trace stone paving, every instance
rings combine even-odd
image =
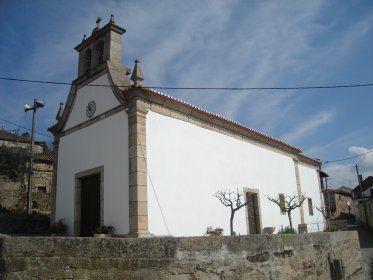
[[[373,279],[373,271],[370,271],[370,267],[373,261],[373,232],[361,226],[349,226],[349,230],[354,230],[358,231],[360,245],[361,249],[361,253],[363,262],[364,276],[361,280],[369,280]]]

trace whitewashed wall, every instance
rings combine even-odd
[[[153,185],[157,195],[171,234],[177,236],[185,236],[202,235],[208,226],[223,227],[225,234],[229,234],[229,222],[230,210],[222,205],[213,195],[219,189],[242,190],[246,188],[259,189],[262,220],[262,227],[271,226],[276,226],[276,232],[282,225],[287,226],[289,221],[286,215],[281,215],[279,207],[270,202],[264,195],[275,197],[280,193],[291,194],[297,194],[294,163],[292,158],[246,142],[182,121],[161,115],[150,111],[147,115],[147,151],[149,176],[148,184],[149,231],[157,235],[168,235],[153,191]],[[235,214],[235,231],[239,234],[247,234],[246,215],[244,208]],[[300,222],[300,212],[298,208],[292,213],[294,227]],[[316,182],[316,177],[310,180]],[[310,182],[309,187],[314,184]],[[319,191],[315,189],[312,193]]]
[[[128,178],[129,174],[128,159],[128,119],[126,113],[123,111],[78,131],[61,138],[59,146],[58,168],[56,220],[64,218],[68,226],[69,234],[72,234],[74,222],[74,196],[75,174],[81,172],[101,166],[104,166],[104,223],[108,225],[113,225],[117,234],[127,234],[129,229],[128,206]]]
[[[308,198],[312,198],[313,210],[313,215],[310,215],[309,210],[307,198],[303,204],[305,223],[310,224],[319,223],[323,222],[323,215],[315,208],[317,207],[321,208],[322,204],[321,203],[321,190],[319,186],[318,174],[315,168],[311,168],[305,165],[299,164],[299,171],[300,181],[302,192]],[[322,230],[322,228],[319,229]]]
[[[69,116],[66,124],[65,129],[68,129],[81,123],[88,120],[88,118],[86,115],[86,107],[90,101],[96,101],[96,109],[95,116],[110,110],[115,107],[120,105],[119,101],[115,97],[110,87],[92,86],[87,86],[80,89],[77,93],[75,101],[73,105],[73,109]],[[91,82],[90,85],[109,85],[108,75],[106,74]]]

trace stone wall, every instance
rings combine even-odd
[[[361,279],[361,256],[357,232],[336,232],[334,233],[319,233],[292,235],[258,235],[223,237],[198,237],[176,238],[172,237],[131,239],[127,238],[109,238],[15,237],[0,238],[0,279],[152,279],[175,279],[179,280],[194,279],[316,279],[344,279],[342,273],[348,279]]]
[[[51,198],[52,178],[53,166],[51,162],[34,162],[34,175],[32,189],[33,210],[43,213],[48,214],[51,212]],[[23,177],[17,180],[11,180],[6,176],[0,176],[0,204],[7,209],[14,209],[18,208],[25,209],[27,197],[27,190],[28,176],[26,172]]]
[[[33,188],[32,193],[33,191],[33,199],[36,203],[33,208],[39,212],[42,212],[48,214],[51,212],[51,196],[52,184],[53,166],[51,162],[34,162],[34,169]]]
[[[354,216],[354,210],[352,197],[336,193],[334,195],[335,209],[334,207],[335,211],[332,214],[332,219],[335,219],[341,217],[348,217],[348,215]]]
[[[8,209],[23,208],[25,207],[26,199],[26,191],[27,179],[23,178],[17,181],[11,180],[6,176],[0,176],[0,202],[1,206]]]

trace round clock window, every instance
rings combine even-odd
[[[87,106],[86,111],[86,115],[89,119],[90,118],[95,114],[96,109],[96,105],[95,101],[90,101]]]

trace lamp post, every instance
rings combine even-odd
[[[30,158],[29,165],[28,178],[27,199],[27,212],[28,214],[32,214],[32,184],[33,174],[34,152],[34,143],[35,121],[35,114],[37,109],[40,108],[44,107],[45,103],[43,100],[39,100],[35,99],[32,107],[26,104],[24,107],[24,111],[26,112],[31,110],[33,111],[32,120],[32,130],[31,134],[30,153]]]

